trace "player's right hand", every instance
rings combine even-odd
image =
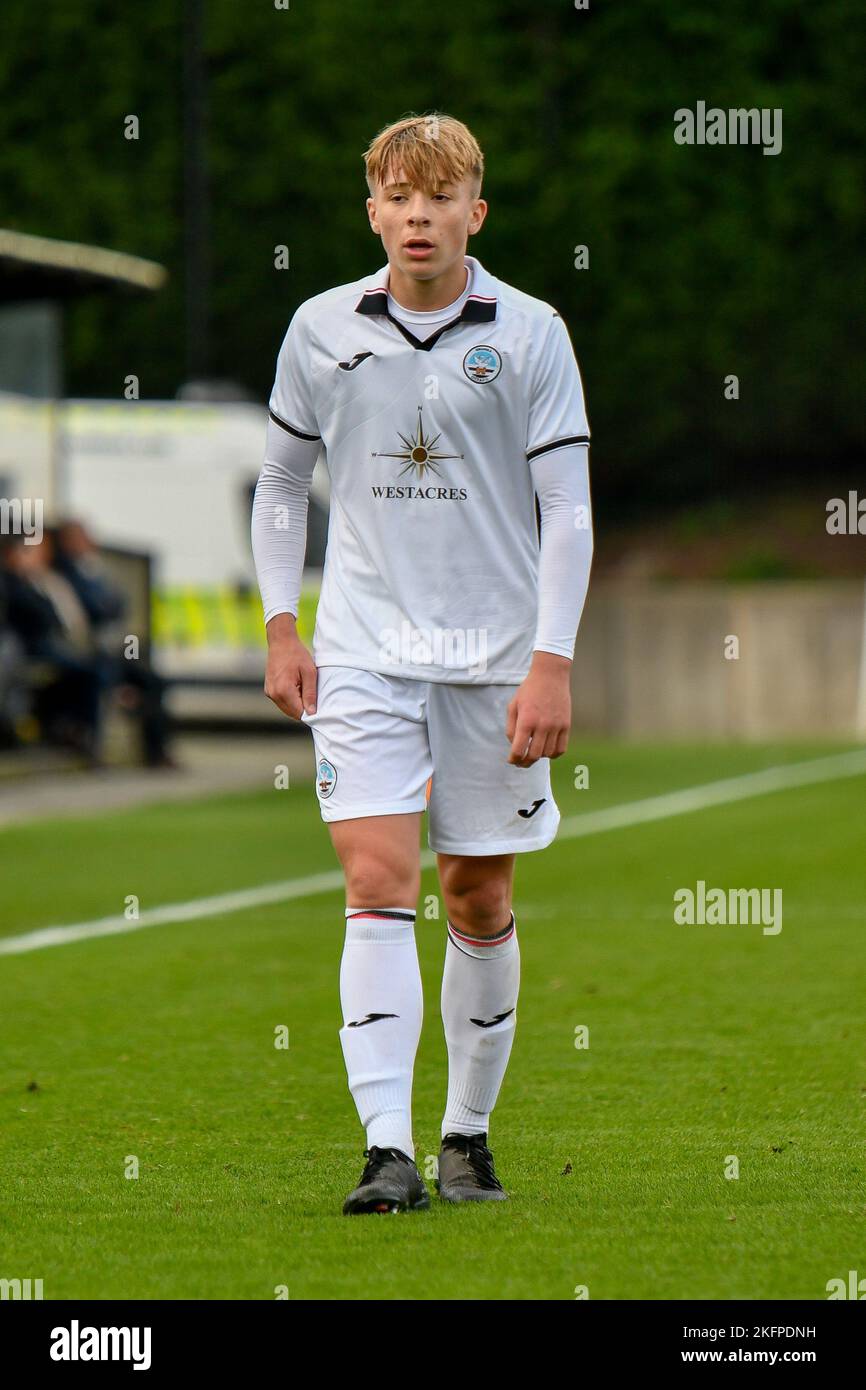
[[[264,687],[265,693],[282,712],[295,719],[300,719],[304,713],[310,714],[315,712],[317,695],[317,670],[313,657],[293,630],[280,635],[272,640],[269,632],[269,645]]]

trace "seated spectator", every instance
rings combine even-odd
[[[87,529],[80,521],[70,519],[61,524],[56,533],[56,569],[73,590],[88,620],[91,638],[100,654],[105,685],[118,688],[125,703],[139,719],[143,746],[143,761],[150,767],[177,767],[168,747],[169,723],[164,707],[165,683],[152,669],[143,657],[131,660],[122,655],[123,632],[118,625],[127,608],[126,598],[109,574]]]
[[[70,584],[51,568],[52,544],[47,535],[37,544],[26,543],[23,537],[13,537],[2,550],[2,585],[6,625],[18,639],[28,659],[47,664],[54,678],[38,695],[40,721],[44,726],[46,737],[80,752],[92,765],[100,762],[102,672],[99,656],[92,639],[88,617]]]
[[[14,748],[20,741],[19,731],[29,709],[27,670],[27,660],[21,642],[5,623],[5,601],[3,596],[2,577],[0,573],[0,748]]]

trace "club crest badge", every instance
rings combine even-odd
[[[495,379],[501,371],[502,361],[500,354],[496,349],[488,345],[478,345],[469,350],[463,360],[463,371],[469,379],[478,383],[486,383]]]
[[[323,758],[319,760],[317,772],[317,788],[320,799],[327,799],[333,793],[337,778],[337,771],[333,764],[326,759]]]

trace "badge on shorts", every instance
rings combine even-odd
[[[478,383],[484,383],[492,381],[499,375],[502,365],[501,356],[495,348],[488,345],[477,345],[468,351],[463,360],[463,370],[469,379]]]
[[[331,796],[335,787],[337,778],[337,772],[333,764],[323,757],[318,763],[317,778],[317,785],[319,797],[325,799]]]

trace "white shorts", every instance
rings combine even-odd
[[[316,792],[325,822],[428,810],[428,844],[432,850],[449,854],[494,855],[542,849],[554,839],[561,817],[551,791],[549,759],[543,757],[527,769],[509,763],[510,744],[505,732],[507,706],[520,686],[427,682],[340,666],[319,667],[316,713],[301,716],[312,732],[316,759]]]

